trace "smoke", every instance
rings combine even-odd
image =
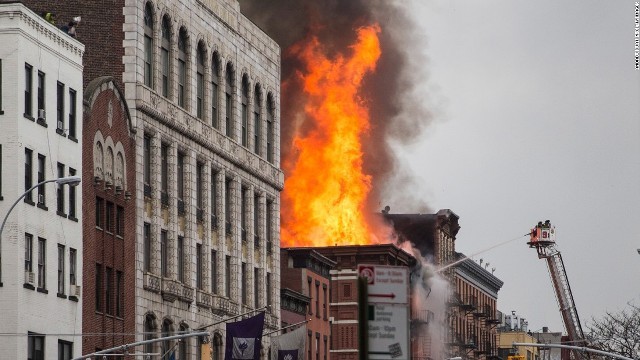
[[[370,112],[371,127],[369,133],[363,141],[364,163],[364,172],[372,177],[372,192],[369,197],[367,208],[378,210],[384,194],[401,194],[408,180],[400,160],[394,154],[390,144],[408,144],[416,140],[431,121],[433,115],[427,108],[425,96],[418,91],[418,86],[425,83],[427,78],[426,68],[428,62],[422,48],[425,42],[424,37],[407,7],[408,1],[392,0],[323,0],[240,0],[242,12],[282,46],[281,145],[282,164],[286,173],[296,157],[292,143],[295,134],[303,135],[315,125],[305,121],[300,76],[301,63],[289,49],[296,43],[315,37],[322,43],[328,56],[345,50],[355,39],[355,29],[378,22],[382,30],[380,36],[382,54],[378,62],[376,71],[367,77],[360,96],[367,101]],[[425,209],[424,203],[413,201],[413,206]],[[406,196],[408,200],[416,197]],[[384,191],[390,188],[394,191]]]
[[[448,314],[447,301],[450,295],[449,282],[438,272],[433,264],[425,258],[416,247],[407,240],[397,245],[415,257],[417,261],[416,267],[412,272],[412,281],[411,285],[413,317],[429,322],[417,327],[411,337],[417,341],[428,339],[425,343],[417,344],[417,348],[425,354],[416,353],[412,355],[419,357],[423,355],[435,359],[442,359],[447,358],[445,348],[448,325],[447,312]]]

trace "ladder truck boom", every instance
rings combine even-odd
[[[528,244],[530,248],[536,248],[538,254],[538,258],[546,260],[560,310],[562,317],[571,345],[580,346],[586,346],[586,340],[584,335],[576,308],[560,251],[556,250],[555,235],[555,229],[548,219],[544,223],[540,222],[531,230],[530,237]],[[582,355],[578,352],[574,352],[574,358],[579,359]]]

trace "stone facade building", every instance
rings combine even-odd
[[[150,337],[195,329],[250,310],[271,306],[266,318],[266,328],[279,326],[279,255],[279,208],[284,179],[280,166],[279,132],[280,128],[280,47],[242,14],[237,0],[117,0],[106,3],[74,0],[59,2],[24,0],[25,4],[39,12],[54,11],[60,21],[82,16],[77,38],[86,45],[84,86],[100,76],[113,76],[115,84],[123,90],[136,140],[134,201],[136,205],[135,285],[124,292],[135,292],[135,332]],[[215,333],[213,341],[214,358],[221,356],[224,344],[224,323],[207,328]],[[177,359],[198,357],[197,339],[180,342]],[[154,353],[173,348],[175,342],[145,347],[144,351]]]
[[[0,144],[0,221],[6,219],[0,234],[0,320],[0,347],[3,358],[40,360],[54,358],[59,353],[61,359],[68,359],[81,354],[81,338],[71,335],[82,332],[82,314],[83,296],[81,290],[83,261],[81,188],[55,183],[55,179],[72,176],[80,176],[83,170],[82,160],[82,60],[84,46],[20,3],[2,3],[0,9]]]

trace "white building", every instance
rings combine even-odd
[[[81,174],[82,94],[82,60],[84,46],[19,3],[0,4],[0,116],[0,215],[3,219],[13,204],[28,189],[45,180]],[[63,359],[80,355],[82,337],[70,335],[82,333],[81,311],[83,302],[77,285],[81,284],[82,254],[81,189],[50,182],[35,189],[18,202],[9,215],[1,236],[0,313],[0,357],[15,359],[54,359],[61,353]]]

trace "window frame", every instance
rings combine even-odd
[[[68,218],[77,221],[76,214],[76,187],[74,186],[70,186],[69,191],[69,195],[68,199],[69,201],[68,208],[69,206],[68,213]],[[75,176],[76,174],[76,170],[72,168],[69,168],[69,176]]]
[[[243,76],[241,95],[241,145],[244,147],[248,147],[248,110],[249,86],[247,77]]]
[[[154,23],[152,6],[150,2],[147,2],[144,10],[144,32],[143,50],[144,54],[143,59],[144,64],[143,77],[143,84],[153,89],[154,82],[153,69],[153,60],[154,38],[153,31]]]
[[[65,208],[65,193],[64,189],[65,185],[63,184],[57,184],[56,194],[57,192],[57,197],[56,201],[57,205],[57,215],[61,216],[66,217]],[[65,165],[59,162],[57,164],[58,178],[64,177],[65,171]]]
[[[33,235],[28,233],[25,233],[25,272],[33,272]]]
[[[57,80],[56,87],[56,97],[57,101],[56,106],[56,132],[61,135],[64,135],[64,126],[65,110],[64,106],[65,98],[64,100],[65,89],[65,85],[61,82]]]
[[[24,117],[34,120],[33,115],[33,66],[25,62],[25,79],[24,102]]]
[[[151,265],[152,261],[151,252],[151,224],[146,222],[143,225],[143,247],[144,245],[143,252],[144,250],[143,267],[144,271],[148,273],[151,272]]]
[[[77,94],[75,90],[69,87],[69,107],[68,130],[68,138],[72,140],[77,140],[76,128],[77,112]]]
[[[161,95],[168,99],[171,95],[171,57],[170,55],[171,51],[171,35],[172,31],[171,22],[168,16],[166,14],[162,19],[160,56],[161,68],[161,80],[162,84]]]
[[[216,52],[212,57],[211,66],[211,122],[213,127],[217,129],[220,127],[219,120],[219,101],[220,93],[219,95],[220,87],[220,61]]]
[[[161,269],[161,276],[164,278],[169,278],[168,253],[168,231],[163,229],[161,232],[160,237]]]
[[[197,289],[202,290],[204,285],[203,278],[203,248],[202,244],[198,243],[196,243],[196,285]]]
[[[66,249],[64,245],[58,244],[57,251],[58,249],[58,260],[57,281],[58,279],[57,286],[57,291],[58,295],[65,295],[66,280],[65,257]]]
[[[225,75],[225,135],[228,137],[233,138],[234,134],[233,123],[234,114],[233,107],[234,73],[231,64],[229,63],[226,68]]]
[[[188,50],[188,37],[186,29],[182,28],[179,30],[178,41],[177,64],[178,62],[177,77],[178,87],[176,99],[177,105],[187,110],[188,88],[187,82],[188,80],[187,76]]]
[[[38,201],[38,207],[42,208],[46,210],[46,189],[45,184],[40,184],[45,181],[46,177],[46,156],[38,153],[38,165],[37,180],[39,185],[37,189]]]
[[[33,192],[28,190],[34,185],[33,182],[33,150],[29,149],[30,148],[25,148],[25,191],[28,191],[24,198],[24,202],[34,205],[33,198]]]
[[[37,286],[38,290],[46,290],[46,274],[47,276],[46,269],[46,239],[38,237],[38,261]]]
[[[196,76],[196,117],[202,120],[204,119],[204,86],[205,82],[204,78],[205,74],[205,65],[206,51],[201,41],[198,47],[197,57]]]
[[[261,119],[261,96],[260,89],[257,84],[254,93],[254,101],[253,106],[254,124],[253,122],[254,130],[254,153],[260,156],[261,154]]]

